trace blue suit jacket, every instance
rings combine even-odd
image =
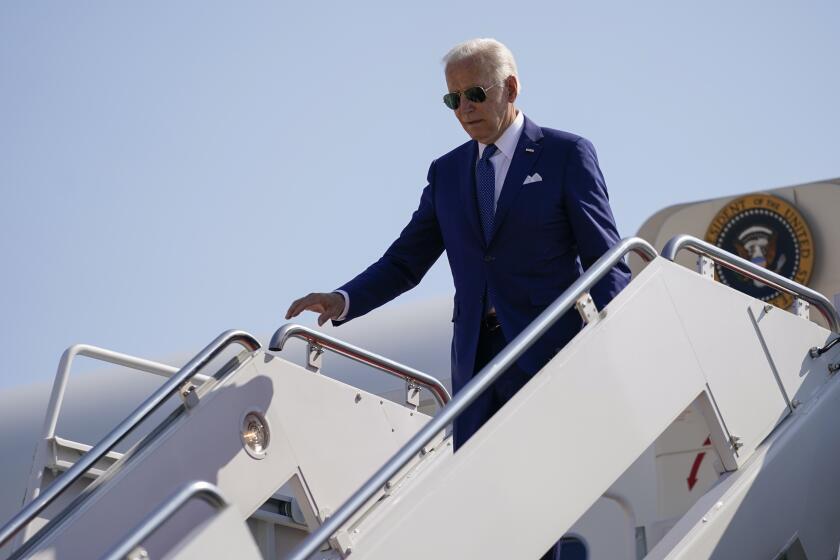
[[[405,229],[379,260],[341,288],[351,296],[347,320],[363,315],[416,285],[445,249],[449,261],[456,290],[453,313],[452,380],[456,391],[472,377],[487,285],[494,295],[493,303],[508,342],[514,338],[609,248],[619,240],[605,185],[592,144],[584,138],[563,131],[541,128],[527,118],[497,204],[494,233],[488,246],[483,238],[475,194],[475,170],[478,144],[472,140],[432,162],[419,205]],[[518,360],[518,366],[528,375],[533,375],[582,328],[582,321],[574,309],[562,318]],[[629,281],[629,269],[621,262],[591,292],[599,309],[608,303]],[[522,185],[526,177],[537,172],[543,180]]]

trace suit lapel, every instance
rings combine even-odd
[[[524,127],[519,140],[506,176],[497,206],[494,222],[494,229],[493,238],[499,230],[507,214],[523,186],[523,183],[539,157],[542,146],[541,142],[543,135],[539,127],[531,120],[525,117]]]
[[[477,151],[478,147],[477,142],[472,141],[470,148],[466,150],[467,156],[467,161],[463,163],[461,171],[460,185],[463,207],[473,230],[482,245],[484,245],[484,238],[480,222],[475,191],[475,168],[477,157]]]

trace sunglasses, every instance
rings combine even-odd
[[[460,105],[460,97],[462,93],[470,102],[481,103],[485,101],[487,97],[487,91],[493,88],[503,84],[503,82],[488,86],[486,89],[480,86],[475,86],[468,88],[462,92],[457,91],[448,93],[443,96],[443,101],[447,107],[453,110],[457,110]]]

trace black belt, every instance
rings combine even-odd
[[[484,330],[488,332],[492,332],[500,328],[501,324],[496,313],[491,313],[484,316],[481,321],[481,326]]]

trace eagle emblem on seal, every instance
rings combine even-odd
[[[761,193],[756,193],[734,199],[725,205],[716,215],[710,224],[705,236],[706,241],[756,264],[806,286],[812,275],[814,259],[814,248],[811,230],[800,212],[790,203],[780,197]],[[719,281],[751,296],[782,308],[789,308],[793,301],[793,297],[769,287],[760,281],[747,278],[729,269],[716,265],[715,272]]]

